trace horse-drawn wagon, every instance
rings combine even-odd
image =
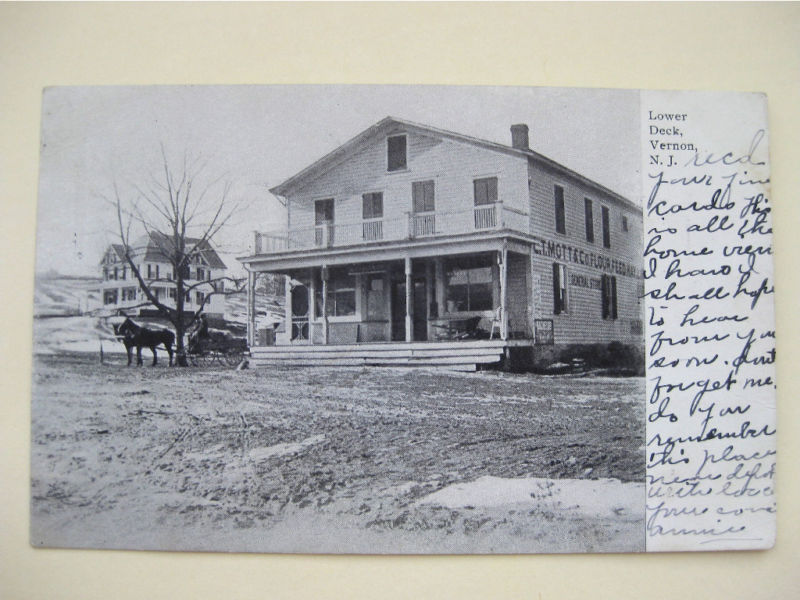
[[[230,366],[237,366],[244,360],[247,349],[247,343],[245,338],[237,337],[227,331],[209,328],[203,319],[199,328],[188,336],[187,355],[192,364],[200,366],[209,366],[215,363]]]

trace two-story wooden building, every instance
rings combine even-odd
[[[102,280],[100,288],[100,299],[105,309],[117,310],[132,315],[155,316],[159,313],[149,302],[125,258],[123,245],[113,244],[106,249],[100,264]],[[194,254],[185,269],[184,280],[192,289],[185,294],[184,302],[187,310],[195,311],[202,305],[206,315],[213,318],[224,318],[225,300],[221,294],[214,294],[215,291],[224,291],[224,281],[217,280],[225,276],[226,266],[210,243],[204,242]],[[149,289],[158,300],[168,306],[175,306],[177,292],[173,267],[161,248],[168,247],[164,234],[152,232],[137,239],[131,246],[132,258]],[[186,242],[189,247],[196,246],[199,240],[187,237]]]
[[[511,126],[512,145],[507,146],[393,118],[385,118],[270,191],[285,201],[288,225],[280,232],[256,232],[253,254],[240,259],[251,274],[248,325],[254,365],[284,362],[299,364],[437,365],[474,371],[477,365],[496,363],[513,351],[538,364],[568,359],[571,350],[592,345],[642,347],[642,212],[632,201],[529,149],[527,125]],[[253,280],[261,271],[286,275],[286,316],[275,337],[263,335],[254,307]]]

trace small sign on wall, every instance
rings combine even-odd
[[[553,345],[554,341],[553,320],[551,319],[534,319],[534,339],[536,345]]]

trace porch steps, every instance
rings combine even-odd
[[[321,346],[303,345],[256,347],[251,348],[251,366],[256,367],[265,367],[277,365],[292,366],[392,366],[423,367],[463,371],[475,371],[478,365],[495,364],[501,361],[507,343],[500,340],[481,340],[479,341],[447,342],[390,343]]]

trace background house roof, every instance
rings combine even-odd
[[[577,179],[583,183],[609,196],[633,211],[641,211],[641,208],[625,197],[561,164],[539,153],[529,149],[525,150],[422,124],[388,116],[360,133],[277,186],[270,188],[270,192],[279,196],[285,196],[299,185],[333,168],[345,160],[359,148],[375,138],[380,137],[399,127],[407,131],[430,135],[470,144],[498,152],[526,157],[530,160]]]
[[[164,253],[164,249],[170,248],[172,241],[171,237],[160,232],[154,231],[137,239],[133,246],[134,250],[144,249],[144,261],[153,262],[169,262]],[[198,245],[198,252],[203,258],[209,267],[215,269],[226,269],[226,266],[209,242],[204,241]],[[199,243],[201,239],[187,237],[185,240],[187,249],[190,249]]]

